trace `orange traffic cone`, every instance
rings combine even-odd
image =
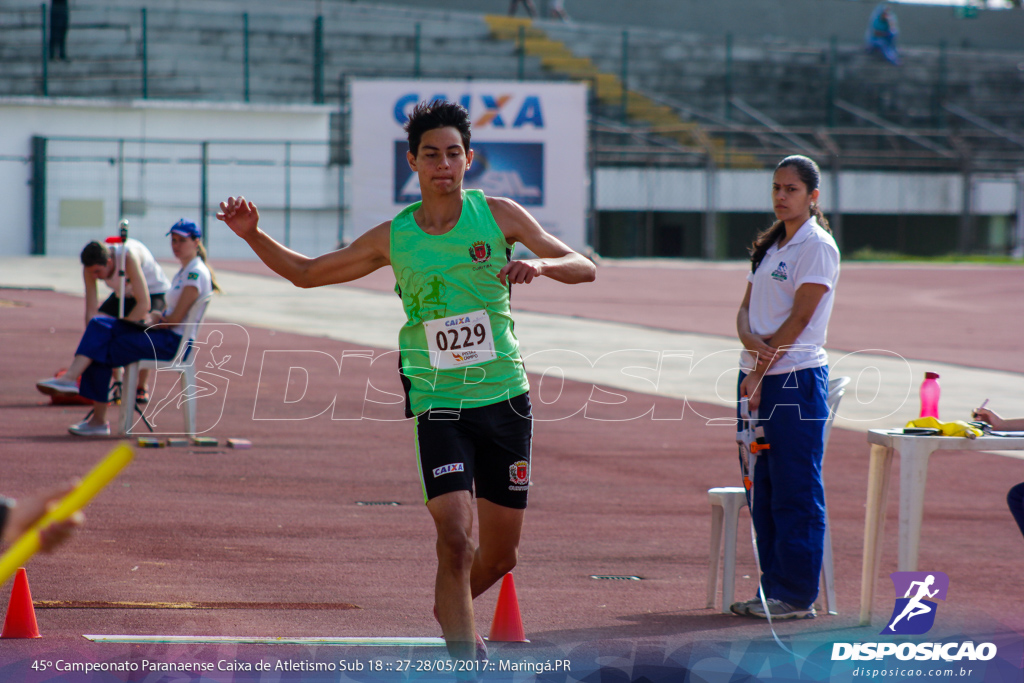
[[[2,633],[0,638],[40,638],[31,595],[27,578],[26,570],[22,567],[17,570],[14,582]]]
[[[503,578],[488,639],[494,642],[529,642],[525,636],[512,573],[508,573]]]

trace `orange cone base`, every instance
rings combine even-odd
[[[512,573],[508,573],[503,578],[489,635],[488,640],[494,642],[529,642],[525,636]]]
[[[41,637],[38,628],[25,568],[17,569],[2,633],[0,638],[13,638],[24,639]]]

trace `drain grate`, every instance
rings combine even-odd
[[[591,575],[590,578],[598,580],[607,580],[630,581],[642,581],[641,577],[629,575]]]
[[[401,503],[394,501],[357,501],[356,505],[363,506],[397,506],[401,505]]]

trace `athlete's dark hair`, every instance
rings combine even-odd
[[[86,267],[97,265],[107,265],[110,258],[110,252],[105,244],[96,241],[92,241],[85,246],[82,251],[80,256],[82,265]]]
[[[408,135],[409,151],[417,157],[422,136],[425,132],[439,128],[452,127],[456,128],[461,136],[464,149],[467,153],[470,149],[471,127],[468,111],[458,103],[440,99],[421,102],[415,106],[404,127]]]
[[[808,194],[819,188],[821,177],[819,168],[813,160],[805,156],[799,155],[791,155],[780,161],[775,170],[787,167],[793,167],[801,181],[805,184]],[[759,233],[749,248],[751,258],[752,272],[755,272],[770,247],[785,235],[785,225],[783,221],[777,219],[770,227]],[[825,231],[832,233],[829,224],[817,204],[811,204],[810,209],[810,214]]]

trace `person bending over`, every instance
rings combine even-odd
[[[142,322],[148,312],[164,310],[166,304],[165,297],[172,284],[147,247],[140,241],[130,238],[123,244],[115,244],[113,250],[103,242],[92,241],[83,248],[80,256],[85,297],[85,326],[94,316],[103,315],[115,318],[119,316],[122,284],[124,289],[124,319]],[[137,403],[147,403],[149,399],[148,390],[149,370],[141,372],[136,398]],[[100,305],[97,284],[101,280],[112,291],[107,299]],[[39,387],[40,391],[49,395],[64,393],[49,387]],[[122,252],[124,261],[124,277],[123,284],[118,264]]]

